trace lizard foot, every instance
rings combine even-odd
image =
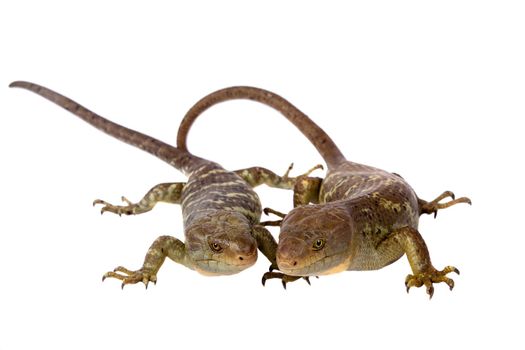
[[[132,271],[125,268],[121,266],[119,266],[112,271],[108,272],[103,275],[102,280],[103,281],[107,278],[115,278],[123,281],[121,286],[122,290],[126,284],[135,284],[139,282],[143,282],[147,290],[149,282],[156,284],[157,280],[156,274],[147,270],[143,268],[136,271]]]
[[[111,212],[119,215],[120,216],[123,214],[127,215],[131,215],[135,214],[135,211],[136,205],[135,205],[129,201],[126,197],[122,196],[121,198],[123,202],[127,204],[128,205],[124,206],[113,205],[105,201],[98,199],[97,199],[93,202],[93,206],[100,204],[104,206],[101,209],[101,214],[102,214],[107,211],[107,212]]]
[[[263,213],[268,216],[268,215],[273,214],[281,218],[283,218],[287,215],[283,213],[276,210],[272,209],[268,207],[266,207],[263,209]]]
[[[270,272],[267,272],[263,275],[262,280],[263,287],[268,279],[281,279],[282,285],[285,290],[288,282],[293,282],[302,278],[303,279],[310,285],[311,285],[310,281],[308,276],[303,277],[299,276],[294,276],[288,275],[278,272],[273,272],[273,268],[271,266],[270,268]]]
[[[445,191],[439,196],[435,199],[429,202],[425,202],[421,206],[421,213],[430,214],[434,213],[434,218],[436,218],[439,209],[444,209],[459,203],[466,203],[470,205],[472,204],[471,200],[467,197],[463,197],[456,199],[454,193],[450,191]],[[445,203],[438,203],[445,198],[451,198],[452,200]]]
[[[405,282],[406,289],[408,294],[411,287],[420,287],[425,285],[427,293],[430,299],[432,298],[434,291],[433,283],[443,282],[447,284],[451,291],[454,287],[454,281],[446,276],[449,272],[454,272],[459,275],[460,273],[458,269],[452,266],[447,266],[441,271],[436,270],[432,267],[426,272],[422,272],[415,275],[410,274],[406,277]]]
[[[324,170],[324,168],[322,164],[318,164],[308,170],[304,173],[296,177],[306,177],[316,170],[321,169],[319,170]],[[283,176],[285,179],[289,178],[289,175],[294,166],[294,163],[291,163],[287,170]]]
[[[267,215],[273,214],[281,218],[283,218],[287,215],[283,213],[272,209],[267,207],[263,209],[264,214]],[[265,226],[280,226],[282,222],[282,220],[277,220],[273,221],[266,221],[260,222],[260,225]]]

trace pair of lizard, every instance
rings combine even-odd
[[[203,98],[188,111],[179,128],[176,148],[102,118],[73,101],[46,88],[26,82],[14,82],[10,86],[26,88],[58,104],[104,132],[155,155],[188,175],[188,183],[158,184],[138,203],[134,204],[123,198],[127,205],[118,207],[97,199],[94,204],[104,204],[102,210],[122,214],[138,214],[149,210],[159,201],[182,204],[186,243],[169,236],[159,237],[149,249],[142,268],[134,271],[119,267],[103,276],[123,279],[123,284],[156,281],[156,274],[166,257],[202,273],[229,274],[241,271],[255,263],[257,246],[272,263],[269,272],[263,276],[263,283],[270,278],[280,278],[285,286],[289,281],[348,270],[370,270],[382,268],[406,254],[414,275],[408,275],[405,282],[407,288],[425,286],[429,297],[433,295],[433,283],[445,282],[452,290],[455,282],[446,275],[452,271],[460,273],[455,267],[449,266],[440,271],[433,267],[425,242],[417,230],[419,215],[429,214],[458,203],[471,203],[467,197],[455,199],[449,190],[430,202],[420,199],[401,176],[372,167],[348,161],[327,134],[304,114],[282,97],[265,90],[249,87],[233,87],[217,91]],[[201,113],[215,104],[232,99],[250,99],[267,105],[279,111],[312,142],[328,165],[328,172],[324,179],[308,177],[309,172],[296,178],[288,178],[288,171],[282,178],[267,169],[257,167],[234,172],[226,171],[217,164],[192,155],[186,148],[186,138],[192,124]],[[280,188],[294,188],[294,209],[286,215],[281,215],[279,245],[259,222],[261,207],[257,196],[251,188],[263,183]],[[441,203],[446,197],[453,197],[449,202]],[[272,272],[276,267],[282,272]]]

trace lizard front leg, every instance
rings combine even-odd
[[[264,287],[266,280],[274,278],[278,278],[281,279],[284,289],[286,289],[286,285],[288,282],[292,282],[302,278],[306,280],[308,284],[310,284],[309,277],[293,276],[288,275],[278,272],[273,272],[274,269],[278,269],[276,259],[277,243],[269,231],[262,226],[258,225],[254,226],[252,232],[257,242],[259,250],[266,256],[271,263],[270,268],[270,272],[265,273],[262,278],[262,283]]]
[[[315,204],[319,203],[319,194],[321,186],[322,179],[317,177],[312,177],[302,176],[298,177],[293,189],[294,191],[293,198],[293,202],[294,208],[302,205],[306,205],[310,203],[314,203]]]
[[[180,204],[181,197],[181,193],[185,183],[163,183],[157,185],[150,189],[144,197],[137,203],[133,203],[123,196],[121,200],[127,204],[123,206],[113,205],[105,201],[98,199],[93,202],[93,205],[102,204],[103,206],[101,210],[102,215],[105,211],[121,215],[123,214],[128,215],[132,215],[144,213],[149,211],[159,202],[164,202],[176,204]]]
[[[159,236],[153,243],[148,250],[143,265],[139,270],[133,271],[121,266],[118,267],[111,271],[104,274],[102,280],[103,282],[107,277],[122,280],[122,289],[127,284],[135,284],[139,282],[143,282],[147,289],[149,282],[157,283],[157,273],[167,257],[178,263],[182,264],[192,269],[186,250],[184,243],[176,238],[169,236]]]
[[[463,197],[456,199],[454,193],[450,191],[445,191],[439,196],[435,199],[429,202],[418,198],[418,200],[420,211],[420,215],[425,214],[434,214],[434,218],[436,217],[439,209],[444,209],[459,203],[466,203],[470,205],[472,204],[471,200],[467,197]],[[453,199],[445,203],[438,203],[442,200],[449,197]]]
[[[293,162],[283,176],[279,176],[273,172],[265,168],[259,167],[254,167],[235,171],[235,173],[242,177],[250,186],[254,187],[265,184],[271,187],[285,189],[294,189],[294,207],[307,204],[311,202],[318,203],[319,191],[322,179],[317,177],[309,177],[310,173],[318,169],[324,169],[321,164],[316,165],[303,174],[296,177],[289,177],[289,173],[293,168]],[[277,221],[266,221],[260,224],[267,226],[280,226],[281,220]],[[284,218],[284,215],[270,208],[265,208],[265,214],[272,213]]]
[[[413,273],[408,275],[405,280],[405,284],[408,292],[411,287],[420,287],[424,285],[430,298],[432,298],[434,291],[433,284],[443,282],[447,284],[452,291],[454,285],[454,281],[446,276],[448,273],[453,272],[459,274],[459,270],[452,266],[446,266],[443,270],[439,271],[432,265],[428,249],[420,233],[415,229],[411,227],[404,227],[393,231],[389,237],[378,246],[378,250],[385,252],[392,249],[392,244],[398,244],[406,254]]]
[[[277,269],[276,255],[277,247],[277,243],[274,238],[271,234],[267,229],[260,225],[255,225],[252,229],[252,234],[256,240],[258,248],[268,259],[271,263],[270,270]]]
[[[310,203],[319,203],[319,193],[322,181],[322,178],[304,176],[300,176],[296,178],[294,187],[293,204],[294,208],[302,205],[306,205]],[[271,208],[265,207],[264,212],[267,216],[270,213],[278,216],[283,219],[286,215],[282,213]],[[261,222],[262,225],[267,226],[280,226],[282,220],[278,220],[276,221],[267,221]]]

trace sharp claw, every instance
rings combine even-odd
[[[431,287],[429,291],[427,288],[427,292],[429,295],[429,300],[431,300],[433,296],[434,292],[434,288],[432,286],[432,289]]]
[[[405,280],[405,285],[407,294],[408,294],[410,289],[411,289],[412,285],[410,282],[411,282],[412,275],[408,275],[406,279]]]
[[[102,282],[104,282],[106,278],[106,275],[103,275],[102,278]]]
[[[449,192],[449,194],[453,201],[454,199],[455,201],[455,194],[453,192]]]
[[[272,272],[274,269],[275,268],[271,265],[270,264],[269,271],[270,272]]]
[[[454,268],[453,272],[454,272],[458,275],[460,275],[460,271],[456,268]]]
[[[308,276],[306,277],[304,277],[304,278],[309,285],[311,286],[311,284]]]
[[[266,279],[264,275],[263,276],[261,281],[264,288],[266,280]]]
[[[454,281],[450,279],[451,280],[446,281],[447,285],[448,284],[450,291],[452,291],[454,287]]]
[[[282,284],[284,289],[286,290],[286,281],[282,280]]]
[[[435,210],[434,213],[434,220],[437,216],[437,212],[439,211]]]
[[[122,291],[123,290],[126,283],[124,282],[122,282],[121,287]]]
[[[431,281],[425,281],[425,285],[427,290],[427,294],[429,294],[429,299],[432,299],[434,292],[433,282]]]

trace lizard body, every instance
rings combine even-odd
[[[433,283],[444,282],[452,289],[455,282],[446,276],[450,272],[460,272],[454,267],[448,266],[440,272],[432,266],[427,246],[418,231],[419,216],[424,213],[429,214],[458,203],[471,203],[467,197],[455,199],[449,190],[431,202],[418,198],[414,190],[401,176],[373,167],[349,161],[326,133],[307,116],[285,99],[269,91],[252,87],[241,86],[219,90],[205,97],[190,110],[181,123],[177,143],[178,147],[185,149],[185,138],[193,122],[203,111],[220,102],[237,99],[249,99],[269,106],[280,112],[303,133],[316,148],[328,165],[327,174],[323,181],[305,178],[297,180],[294,196],[294,208],[282,220],[276,257],[279,270],[285,274],[269,272],[262,278],[281,278],[284,282],[293,280],[287,276],[312,276],[328,274],[349,270],[370,270],[379,269],[390,264],[406,254],[414,275],[408,275],[405,281],[407,291],[412,287],[425,285],[429,296],[433,295]],[[450,202],[438,203],[446,197],[453,197]]]
[[[132,203],[123,196],[122,200],[128,205],[116,206],[101,200],[95,200],[94,204],[103,204],[102,213],[106,211],[127,215],[144,213],[152,209],[158,201],[180,204],[182,208],[185,237],[185,243],[171,236],[161,236],[156,239],[149,249],[141,269],[134,271],[121,267],[105,274],[103,279],[110,277],[122,280],[122,288],[126,284],[142,282],[147,286],[149,282],[156,282],[158,272],[166,257],[191,269],[207,275],[225,275],[237,273],[253,265],[257,258],[257,247],[271,260],[272,266],[276,267],[275,254],[277,244],[269,232],[259,224],[261,213],[261,206],[259,198],[252,188],[264,183],[271,186],[287,189],[293,188],[295,179],[288,176],[288,172],[281,177],[266,169],[258,167],[245,169],[234,172],[226,170],[216,163],[199,157],[141,133],[112,122],[87,109],[76,102],[47,88],[31,83],[19,81],[11,83],[9,87],[20,87],[31,91],[59,105],[101,131],[122,141],[146,151],[185,173],[188,177],[187,183],[166,183],[155,186],[137,203]]]

